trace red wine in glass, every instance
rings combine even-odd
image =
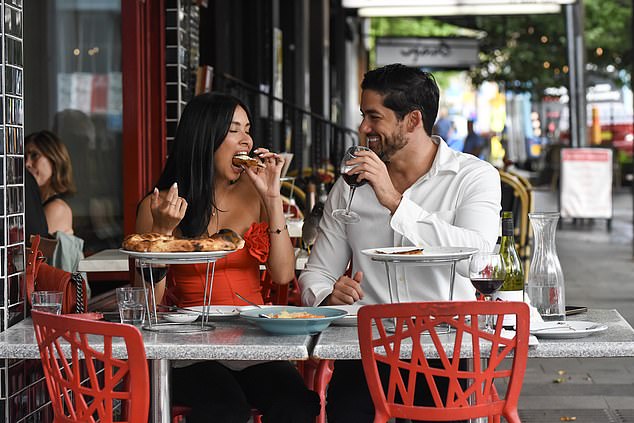
[[[471,279],[471,284],[475,287],[477,291],[484,295],[492,295],[503,285],[504,279],[481,279],[475,278],[477,279]]]
[[[365,179],[358,181],[358,175],[356,174],[351,174],[351,175],[344,173],[342,176],[345,182],[351,187],[359,187],[367,183],[367,180]]]
[[[355,153],[362,150],[369,151],[369,148],[361,146],[353,146],[348,149],[341,160],[340,168],[340,172],[345,181],[350,187],[350,192],[346,208],[342,209],[337,209],[332,212],[332,216],[341,223],[348,224],[358,223],[360,219],[359,215],[355,212],[350,210],[352,201],[356,188],[363,185],[368,181],[364,179],[358,182],[358,174],[347,174],[357,166],[351,166],[346,163],[356,157]]]
[[[492,296],[503,284],[506,274],[506,270],[502,256],[498,253],[479,252],[472,256],[469,266],[469,277],[473,286],[484,296],[485,301],[492,301]],[[484,330],[493,334],[494,329],[491,325],[491,316],[486,315],[486,318]]]

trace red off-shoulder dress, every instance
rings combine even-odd
[[[263,304],[260,282],[260,265],[267,261],[270,248],[270,241],[267,222],[252,224],[243,236],[245,243],[245,247],[216,261],[215,266],[211,297],[211,303],[219,305],[247,305],[244,301],[235,295],[236,292],[253,302],[259,304]],[[173,302],[168,297],[167,302],[172,302],[181,307],[199,306],[203,304],[204,291],[207,263],[200,264],[182,264],[170,266],[168,277],[168,294]],[[212,269],[210,264],[210,279]]]

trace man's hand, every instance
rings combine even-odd
[[[378,201],[393,214],[400,203],[402,195],[397,191],[392,182],[385,164],[373,151],[355,151],[356,158],[348,161],[347,164],[352,165],[357,165],[348,173],[358,175],[358,181],[366,179],[372,187],[376,195]]]
[[[362,280],[363,274],[362,272],[356,272],[353,278],[344,275],[340,277],[334,285],[332,292],[328,298],[327,305],[350,305],[363,298],[364,294],[360,285]]]

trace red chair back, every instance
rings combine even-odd
[[[33,311],[32,316],[43,368],[54,413],[54,422],[72,423],[71,422],[93,423],[98,421],[106,423],[119,422],[147,422],[149,406],[149,377],[145,351],[142,336],[138,329],[130,325],[87,320],[71,316],[63,316]],[[127,355],[128,359],[114,358],[113,339],[124,339],[125,349],[116,348],[116,356]],[[116,404],[121,404],[122,416],[116,420]]]
[[[488,416],[490,421],[498,421],[501,414],[511,423],[519,422],[517,405],[527,362],[529,329],[529,307],[522,302],[501,302],[470,301],[466,302],[429,302],[375,305],[362,307],[358,314],[358,332],[364,371],[376,411],[375,422],[385,422],[393,417],[416,420],[437,421],[462,420]],[[414,398],[417,377],[427,381],[435,406],[415,405]],[[496,315],[495,333],[486,332],[478,327],[478,316],[487,314]],[[503,315],[515,315],[518,332],[502,333]],[[379,377],[377,363],[383,363],[390,368],[389,379],[384,387]],[[493,383],[497,379],[507,379],[508,385],[504,397],[499,397]],[[448,379],[448,393],[439,392],[435,377]],[[460,358],[473,358],[473,369],[463,370],[459,368]],[[441,364],[439,368],[429,366],[428,357],[436,352]],[[445,334],[447,326],[453,329],[451,334]],[[394,332],[385,329],[394,324]]]

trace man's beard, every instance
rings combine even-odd
[[[396,153],[407,145],[407,141],[405,138],[401,129],[397,128],[391,135],[385,138],[381,144],[381,151],[375,151],[379,157],[383,162],[389,162],[394,155]]]

